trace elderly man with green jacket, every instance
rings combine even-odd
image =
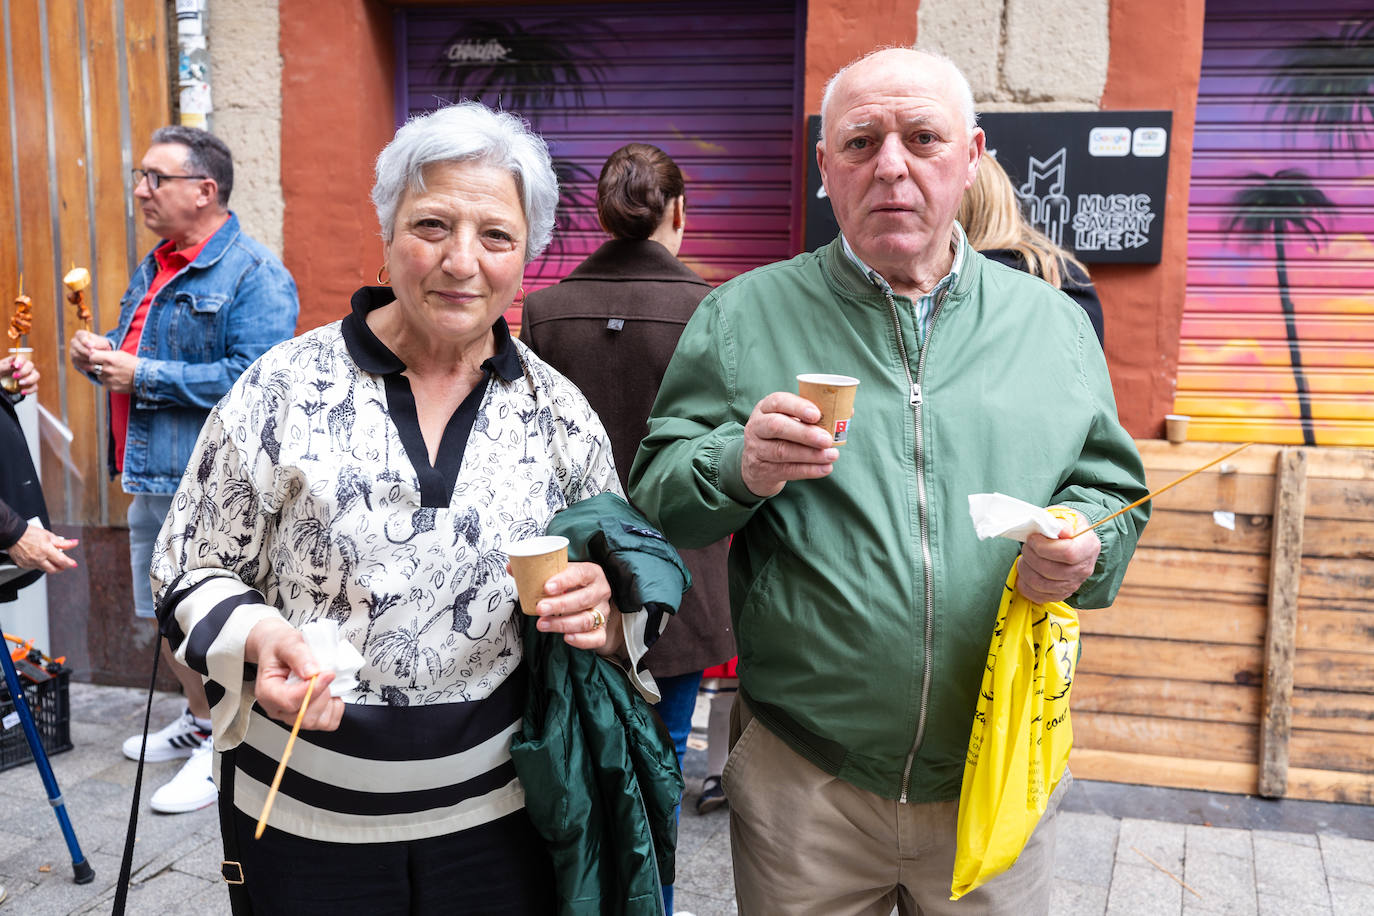
[[[968,512],[968,494],[995,491],[1076,511],[1075,532],[1146,494],[1143,467],[1130,436],[1119,424],[1104,355],[1081,308],[1043,281],[985,260],[968,245],[953,216],[985,150],[967,81],[948,59],[906,48],[871,53],[838,73],[826,88],[817,157],[842,235],[818,251],[752,271],[720,287],[701,304],[680,340],[630,476],[633,500],[675,545],[700,546],[734,533],[729,582],[742,676],[736,738],[726,770],[737,898],[743,914],[968,912],[1022,914],[1048,911],[1057,796],[1015,866],[955,904],[948,901],[962,773],[980,681],[1007,572],[1018,552],[1011,540],[978,541]],[[1019,588],[1030,600],[1093,608],[1110,605],[1149,513],[1142,507],[1077,538],[1032,536],[1023,547]],[[796,394],[795,375],[807,372],[843,373],[860,379],[853,420],[842,450],[817,424],[819,410]]]

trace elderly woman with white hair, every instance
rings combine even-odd
[[[515,116],[466,102],[409,121],[378,158],[373,195],[386,248],[378,285],[358,290],[347,317],[277,346],[255,364],[211,414],[162,533],[153,567],[160,619],[178,658],[207,677],[231,884],[241,874],[255,913],[545,913],[553,911],[549,858],[531,824],[509,750],[526,702],[520,619],[505,551],[514,540],[542,533],[555,511],[604,491],[620,492],[607,435],[579,391],[512,337],[501,314],[523,296],[523,270],[552,236],[558,184],[543,142]],[[574,563],[547,582],[536,628],[598,654],[643,653],[642,639],[614,607],[606,574],[596,563]],[[249,839],[310,678],[322,670],[298,628],[316,620],[338,621],[340,636],[364,657],[356,686],[331,691],[332,671],[320,673],[263,839]]]

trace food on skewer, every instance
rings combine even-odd
[[[15,312],[11,319],[7,333],[10,339],[16,341],[31,331],[32,323],[31,298],[22,293],[14,299]]]
[[[87,268],[73,267],[63,278],[64,285],[69,289],[66,299],[76,307],[77,317],[84,330],[91,331],[92,314],[82,292],[90,286],[91,279]]]

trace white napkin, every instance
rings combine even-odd
[[[1023,543],[1031,533],[1036,532],[1050,538],[1058,537],[1065,524],[1046,510],[1016,498],[999,493],[984,493],[969,495],[969,509],[979,538],[1005,537]]]
[[[316,660],[321,672],[334,671],[335,677],[330,686],[330,696],[340,697],[354,688],[358,684],[357,674],[365,660],[351,642],[341,638],[337,621],[321,619],[301,625],[300,631]],[[287,683],[297,683],[302,680],[294,672],[287,678]]]

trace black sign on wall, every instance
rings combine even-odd
[[[1057,243],[1088,263],[1159,263],[1161,255],[1172,115],[1171,111],[1096,111],[989,113],[979,118],[987,136],[987,145],[1017,187],[1024,211],[1031,221]]]
[[[820,127],[820,115],[810,115],[807,119],[806,139],[803,145],[803,155],[807,157],[807,167],[804,242],[806,250],[812,251],[834,239],[839,231],[829,200],[825,196],[815,152],[815,143],[819,137]]]
[[[1161,257],[1172,112],[1166,111],[986,113],[978,118],[987,135],[987,145],[1016,185],[1026,216],[1046,235],[1087,263],[1158,263]],[[809,251],[829,241],[839,232],[822,187],[813,149],[809,147],[805,240]],[[819,117],[808,117],[808,137],[817,137]]]

